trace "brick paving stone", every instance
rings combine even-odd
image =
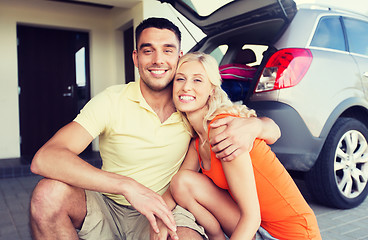
[[[31,240],[29,225],[29,200],[34,187],[42,177],[35,175],[15,178],[8,178],[0,179],[0,240]],[[361,205],[356,208],[348,210],[342,210],[325,207],[314,203],[304,186],[303,182],[296,180],[298,186],[313,210],[315,212],[323,240],[368,240],[368,198]]]

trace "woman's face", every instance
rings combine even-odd
[[[207,103],[209,97],[213,90],[212,85],[202,64],[197,61],[190,61],[182,64],[177,70],[174,81],[173,88],[173,97],[174,103],[176,107],[179,111],[187,113],[194,112],[203,108]]]

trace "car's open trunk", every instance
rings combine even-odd
[[[211,54],[216,58],[220,66],[231,64],[242,64],[246,68],[250,66],[254,68],[251,75],[247,71],[244,81],[231,81],[223,78],[224,82],[223,87],[228,93],[233,101],[247,101],[253,92],[263,68],[270,55],[275,52],[273,45],[279,38],[295,15],[297,10],[294,0],[237,0],[231,1],[217,9],[213,9],[211,13],[206,16],[200,15],[196,8],[198,0],[159,0],[162,2],[167,2],[172,5],[187,18],[200,28],[207,36],[194,46],[190,51],[199,51]],[[251,62],[243,61],[239,61],[239,55],[246,49],[252,49],[256,54],[256,60]],[[243,60],[247,57],[242,57]]]

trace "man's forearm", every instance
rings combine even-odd
[[[280,128],[278,126],[273,120],[267,117],[260,117],[262,118],[258,118],[262,121],[262,131],[260,132],[260,136],[257,138],[264,139],[267,144],[272,144],[274,143],[280,138],[281,134]]]
[[[101,192],[106,192],[116,194],[122,194],[123,189],[121,184],[125,181],[129,181],[129,179],[125,177],[98,169],[83,160],[74,153],[66,149],[54,147],[44,147],[39,150],[32,161],[31,167],[31,171],[36,174],[52,179],[61,181],[73,186],[85,189]]]

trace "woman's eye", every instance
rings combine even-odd
[[[183,81],[185,79],[183,78],[176,78],[176,81]]]
[[[195,82],[202,82],[202,80],[200,79],[194,79]]]

